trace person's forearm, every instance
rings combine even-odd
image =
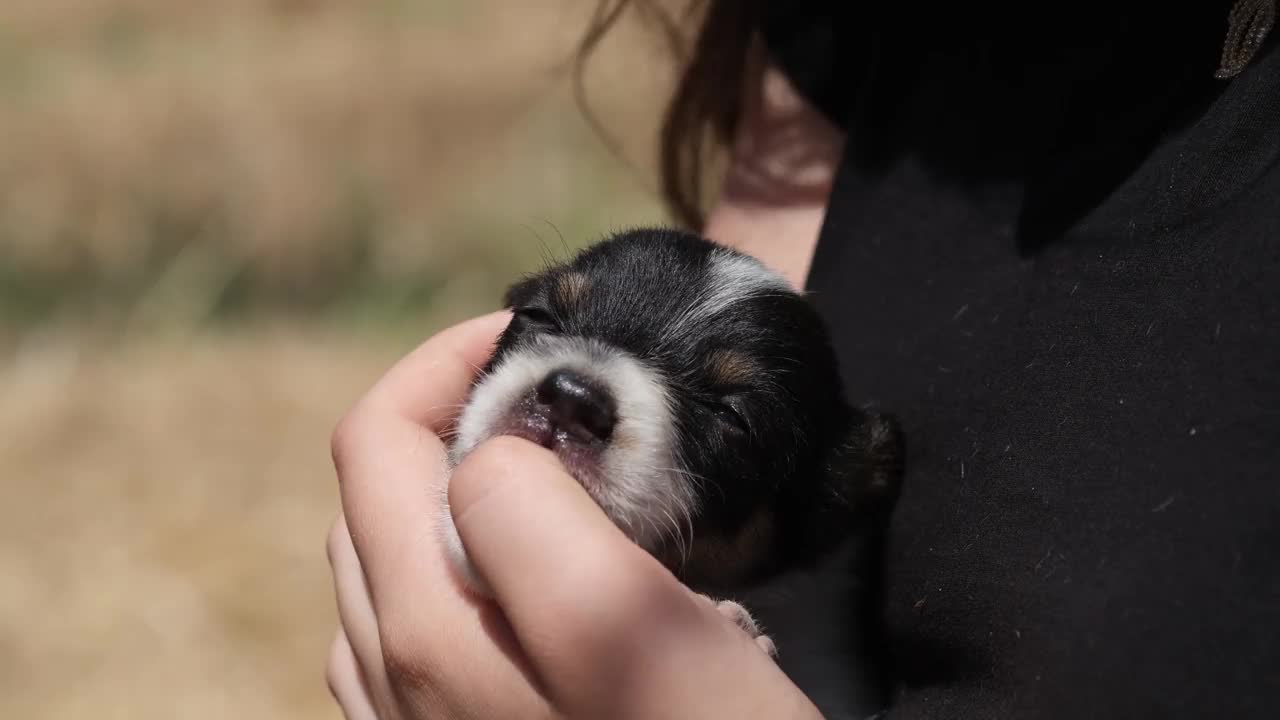
[[[784,275],[797,288],[803,287],[816,245],[835,173],[843,148],[843,134],[795,91],[780,70],[769,64],[749,82],[740,125],[730,156],[730,162],[719,196],[709,213],[703,234],[720,243],[750,253]]]

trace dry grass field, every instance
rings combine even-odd
[[[0,718],[336,718],[321,676],[334,619],[322,538],[337,504],[326,439],[340,412],[399,355],[442,324],[492,307],[502,286],[518,272],[612,227],[662,219],[646,162],[668,69],[659,42],[631,25],[607,44],[589,76],[593,99],[632,165],[607,152],[574,107],[564,64],[592,9],[586,0],[539,0],[527,3],[450,0],[222,0],[207,4],[174,0],[0,0]]]

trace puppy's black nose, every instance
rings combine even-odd
[[[609,392],[592,381],[569,369],[559,369],[551,372],[536,388],[537,401],[550,408],[550,419],[555,426],[582,440],[608,440],[616,423],[616,404]]]

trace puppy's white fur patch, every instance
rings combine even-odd
[[[594,478],[578,478],[588,484],[594,499],[633,541],[652,552],[665,537],[681,533],[696,510],[696,493],[689,477],[679,469],[674,425],[667,389],[658,374],[632,356],[597,341],[568,337],[544,336],[514,350],[477,383],[457,424],[457,433],[449,454],[454,467],[479,444],[494,436],[506,415],[553,370],[572,369],[608,389],[617,404],[617,421]],[[486,592],[466,558],[445,499],[442,529],[447,548],[466,579],[477,591]]]
[[[730,292],[739,297],[771,291],[780,291],[795,295],[794,289],[784,277],[752,257],[724,249],[718,249],[712,254],[711,271],[714,279],[712,285],[724,292]]]
[[[711,254],[708,274],[697,300],[671,321],[665,340],[668,346],[685,342],[688,333],[697,332],[703,323],[725,311],[736,303],[751,297],[779,293],[795,294],[794,290],[784,278],[755,259],[726,249],[718,249]]]

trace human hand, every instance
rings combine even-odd
[[[500,437],[478,447],[448,479],[444,439],[440,437],[509,316],[501,312],[458,325],[433,337],[390,370],[345,417],[334,434],[333,449],[344,509],[329,535],[329,550],[341,624],[330,653],[327,677],[331,689],[349,720],[439,718],[818,718],[820,714],[748,635],[621,534],[550,452],[519,439]],[[446,483],[455,522],[474,568],[494,594],[484,600],[463,587],[447,556],[435,524]]]

